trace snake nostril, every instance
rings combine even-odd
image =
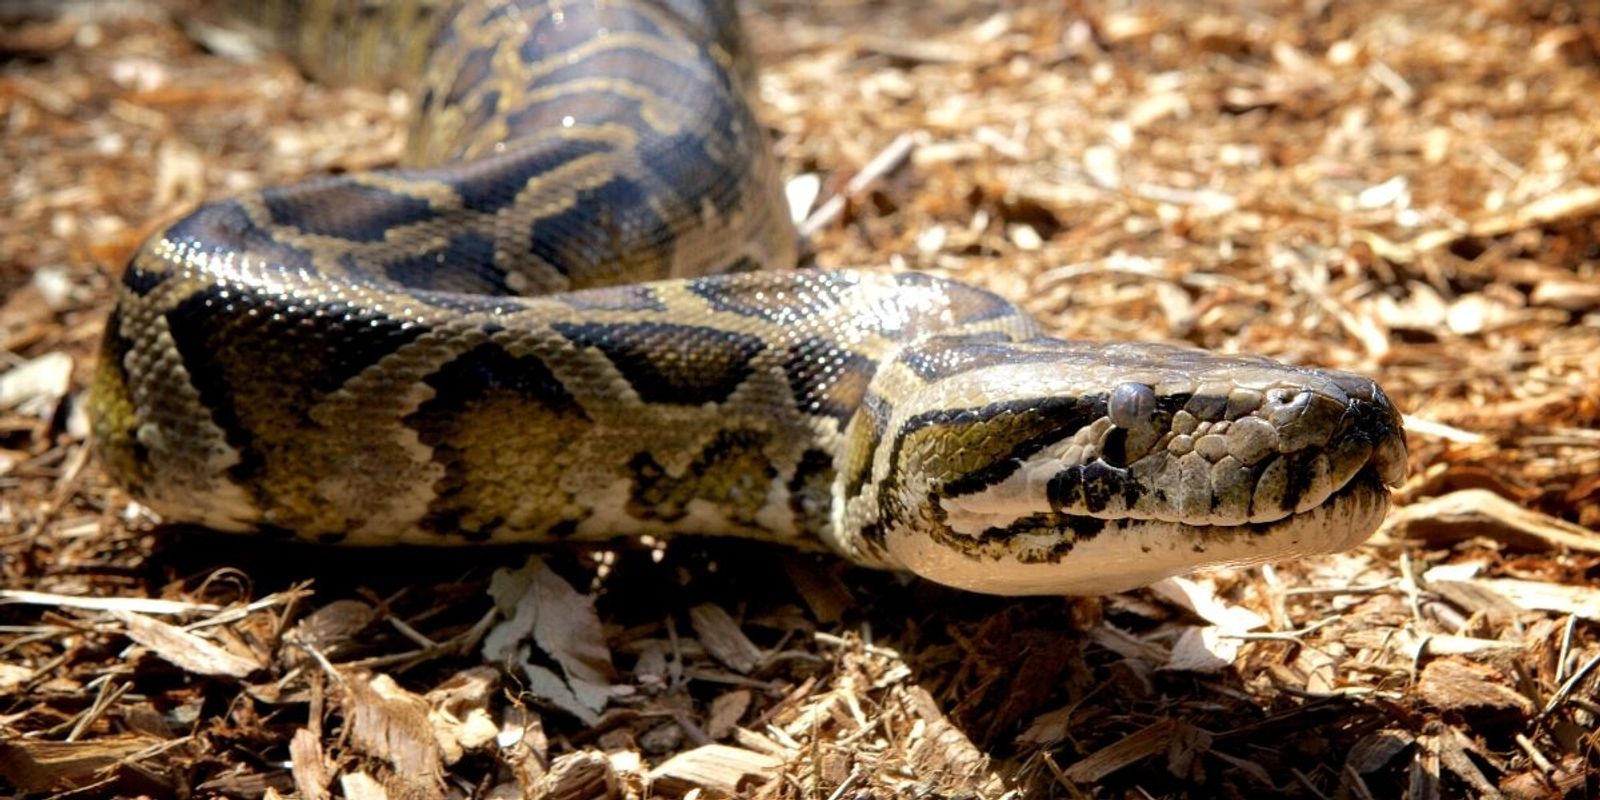
[[[1312,402],[1312,392],[1285,388],[1278,388],[1270,391],[1267,395],[1263,410],[1267,419],[1274,425],[1281,427],[1287,425],[1306,412]]]

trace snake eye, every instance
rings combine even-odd
[[[1157,403],[1154,391],[1147,385],[1135,382],[1125,382],[1117,385],[1112,391],[1107,402],[1107,412],[1112,423],[1118,427],[1129,430],[1135,430],[1148,427],[1156,410]]]

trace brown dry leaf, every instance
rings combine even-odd
[[[290,639],[325,654],[361,631],[377,617],[377,612],[368,604],[359,600],[345,599],[325,604],[299,620],[288,635]]]
[[[488,588],[504,620],[487,633],[482,647],[485,659],[497,665],[519,667],[528,680],[527,691],[556,705],[589,724],[594,724],[609,698],[615,673],[592,597],[580,593],[547,566],[543,559],[534,555],[520,570],[496,570]],[[534,646],[562,668],[561,676],[531,659]]]
[[[4,696],[16,688],[24,685],[34,676],[35,670],[20,664],[8,663],[0,663],[0,696]]]
[[[1177,641],[1173,644],[1171,653],[1160,669],[1170,671],[1182,671],[1202,673],[1217,673],[1228,669],[1232,666],[1242,647],[1243,641],[1235,636],[1229,636],[1221,627],[1209,625],[1205,626],[1185,626]]]
[[[1358,740],[1346,757],[1345,766],[1361,774],[1371,773],[1385,767],[1396,757],[1415,743],[1415,737],[1403,729],[1386,729],[1365,736]]]
[[[1192,612],[1201,618],[1227,631],[1240,633],[1255,630],[1265,626],[1267,621],[1255,612],[1241,606],[1230,603],[1218,596],[1216,583],[1208,579],[1174,577],[1165,579],[1151,586],[1150,590],[1158,596]]]
[[[574,713],[538,718],[508,689],[487,696],[502,738],[448,767],[448,785],[505,799],[534,793],[553,768],[575,795],[645,795],[638,743],[653,729],[724,723],[747,690],[750,704],[724,742],[784,760],[766,796],[1070,796],[1047,759],[1102,751],[1139,726],[1194,708],[1229,745],[1200,757],[1202,737],[1175,733],[1167,750],[1081,789],[1086,796],[1197,796],[1222,786],[1250,795],[1423,798],[1489,790],[1519,797],[1579,796],[1593,780],[1588,756],[1596,650],[1592,536],[1558,520],[1600,531],[1600,292],[1594,260],[1600,81],[1591,22],[1565,4],[1472,3],[1469,9],[1415,0],[1237,6],[1038,1],[905,3],[746,3],[762,103],[796,210],[828,212],[811,242],[818,265],[914,269],[969,281],[1021,303],[1051,334],[1094,339],[1165,339],[1371,374],[1406,412],[1418,477],[1395,498],[1414,538],[1252,572],[1217,600],[1224,611],[1242,601],[1295,639],[1254,638],[1228,670],[1198,679],[1159,673],[1179,634],[1173,605],[1141,592],[1104,600],[1105,617],[1072,630],[1049,598],[1001,604],[826,565],[797,579],[742,569],[738,611],[678,544],[667,555],[687,577],[668,598],[638,594],[623,563],[592,634],[630,659],[629,692],[607,716],[587,708],[537,639],[514,643],[515,688],[568,698]],[[452,570],[432,588],[303,558],[291,580],[316,578],[321,609],[281,636],[306,611],[236,616],[164,597],[241,597],[276,580],[275,569],[245,558],[232,578],[201,588],[174,582],[200,548],[165,548],[148,515],[93,468],[73,469],[86,434],[77,411],[121,269],[140,241],[194,200],[294,181],[329,164],[353,169],[394,160],[406,111],[403,95],[311,85],[283,58],[241,53],[213,30],[195,47],[189,1],[33,3],[20,4],[44,20],[0,21],[0,43],[25,55],[0,64],[0,186],[0,375],[41,359],[74,366],[23,412],[0,409],[1,683],[9,683],[0,738],[115,740],[127,729],[215,742],[118,767],[102,794],[288,796],[292,769],[266,769],[260,754],[296,754],[298,720],[331,718],[304,678],[326,674],[314,654],[414,677],[418,694],[473,666],[471,655],[418,643],[470,641],[483,572]],[[230,679],[147,680],[155,658],[123,663],[106,609],[207,620],[189,634],[284,669],[249,685]],[[794,587],[814,614],[748,675],[735,674],[667,621],[715,597],[747,633],[782,629]],[[1538,725],[1513,712],[1444,712],[1424,701],[1416,672],[1439,657],[1498,668],[1478,682],[1540,696]],[[402,797],[406,789],[349,745],[337,729],[304,724],[351,775],[329,770],[328,795]],[[430,704],[432,733],[475,726],[476,687]],[[1456,518],[1433,497],[1482,488],[1537,516],[1520,519],[1488,506]],[[1082,648],[1083,682],[1049,680],[1057,659],[1038,646]],[[991,764],[984,741],[1012,741],[1024,727],[1034,732]],[[700,742],[661,736],[659,761]],[[1019,620],[1003,636],[979,637],[997,616]],[[869,650],[838,648],[859,626]],[[362,624],[375,610],[410,627]],[[1329,707],[1301,692],[1347,694]],[[1351,746],[1382,730],[1362,759]],[[133,771],[168,782],[133,786]],[[1432,572],[1473,562],[1478,572]]]
[[[141,614],[123,611],[115,613],[127,626],[126,635],[135,642],[149,649],[165,660],[193,674],[242,678],[264,667],[263,660],[236,654],[210,641],[183,629]]]
[[[834,571],[825,568],[812,558],[797,558],[783,559],[784,572],[816,620],[825,624],[837,622],[847,610],[856,606],[856,599]]]

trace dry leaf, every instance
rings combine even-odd
[[[535,555],[519,571],[497,570],[492,577],[489,591],[505,620],[489,631],[483,642],[483,655],[490,663],[519,666],[528,681],[527,690],[592,725],[609,698],[615,673],[592,597],[580,594]],[[531,658],[535,647],[562,668],[560,676]]]

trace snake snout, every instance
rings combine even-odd
[[[1386,486],[1396,487],[1403,483],[1407,470],[1407,452],[1401,414],[1374,380],[1359,375],[1336,371],[1308,372],[1307,385],[1293,389],[1276,389],[1267,391],[1262,414],[1278,432],[1280,452],[1318,451],[1328,458],[1341,486],[1355,476],[1359,470],[1370,467]]]

